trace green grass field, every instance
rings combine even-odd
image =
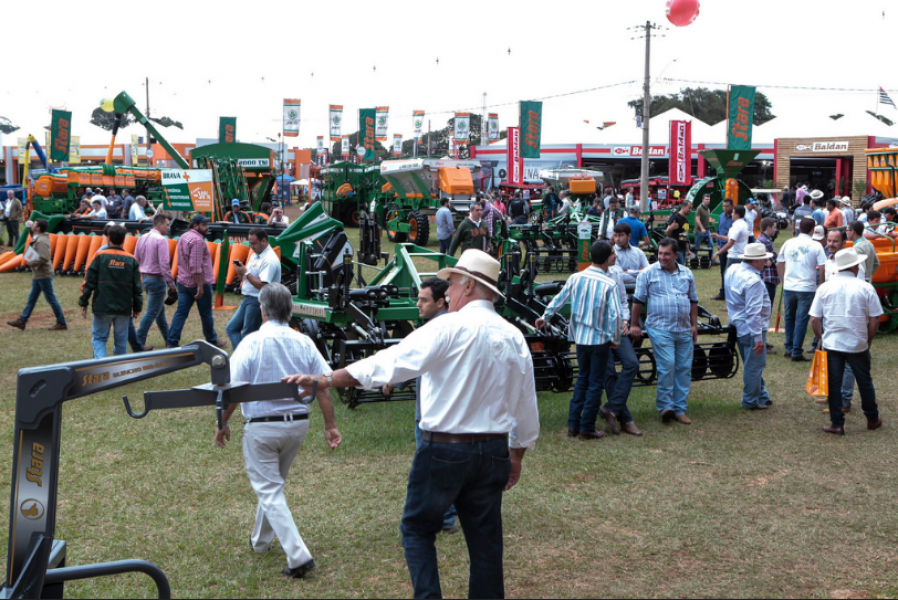
[[[875,340],[873,370],[885,427],[868,433],[859,405],[848,417],[844,439],[823,434],[821,408],[803,391],[810,363],[796,364],[781,357],[782,334],[770,335],[780,352],[770,356],[765,379],[775,404],[769,411],[749,412],[740,409],[741,378],[693,383],[690,401],[691,426],[660,424],[654,405],[655,388],[637,388],[630,397],[631,410],[645,437],[615,436],[589,443],[565,437],[569,394],[539,394],[542,434],[535,450],[526,454],[522,481],[504,499],[506,589],[509,597],[889,597],[898,593],[898,516],[892,512],[898,481],[891,454],[898,441],[898,413],[891,375],[898,366],[898,335]],[[144,390],[180,389],[208,381],[208,368],[199,367],[71,402],[64,407],[57,537],[69,543],[69,566],[131,558],[149,560],[167,572],[175,597],[410,597],[411,591],[398,529],[414,447],[412,402],[367,405],[351,411],[338,405],[336,417],[345,442],[335,453],[326,448],[319,410],[313,409],[312,429],[288,482],[288,500],[318,568],[305,580],[287,580],[278,571],[286,564],[278,546],[262,557],[251,553],[248,546],[256,502],[244,471],[239,420],[232,443],[223,451],[213,446],[215,411],[211,408],[159,411],[138,422],[124,414],[122,395],[137,399]],[[30,286],[30,273],[0,274],[0,447],[7,449],[0,485],[0,499],[8,496],[17,369],[91,357],[90,321],[77,314],[78,278],[58,277],[55,286],[70,323],[67,332],[49,332],[54,317],[43,299],[24,333],[4,325],[20,313]],[[126,575],[66,584],[68,595],[82,597],[152,597],[155,590],[146,576]],[[438,539],[444,595],[463,596],[467,593],[467,551],[461,534]],[[724,304],[707,299],[718,291],[719,270],[695,272],[702,304],[726,321]],[[191,314],[182,340],[201,338],[198,314]],[[220,336],[233,311],[218,311],[215,324]],[[147,343],[162,345],[154,327]],[[1,528],[0,547],[7,548],[7,528]]]

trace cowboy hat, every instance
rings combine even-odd
[[[748,262],[756,260],[767,260],[773,257],[775,254],[767,252],[764,243],[751,243],[746,245],[745,253],[738,258],[744,262]]]
[[[482,250],[469,249],[464,251],[455,266],[441,269],[436,275],[441,279],[448,279],[450,274],[455,273],[469,277],[482,284],[504,299],[504,295],[498,288],[498,279],[500,268],[500,263]]]
[[[811,192],[810,193],[810,197],[814,200],[821,198],[825,195],[824,194],[821,190],[816,190],[816,189]]]
[[[850,206],[851,202],[850,197],[846,196],[843,197],[839,199],[840,203],[841,203],[846,206]]]
[[[842,271],[857,265],[866,260],[866,255],[859,255],[852,247],[838,251],[835,255],[835,261],[837,270]]]
[[[817,225],[814,229],[812,239],[816,241],[820,241],[826,239],[826,231],[825,227],[821,225]]]

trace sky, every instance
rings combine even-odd
[[[503,0],[439,2],[392,0],[385,2],[191,1],[116,2],[103,9],[91,3],[49,0],[40,3],[4,2],[4,45],[8,50],[5,76],[0,82],[0,113],[22,129],[2,138],[2,145],[15,145],[15,138],[32,133],[42,141],[52,106],[73,111],[73,133],[85,144],[109,143],[109,133],[89,123],[90,114],[102,99],[126,90],[144,110],[148,77],[152,116],[167,116],[184,124],[184,130],[161,129],[171,142],[192,142],[199,137],[217,138],[219,116],[236,116],[239,141],[264,142],[279,137],[283,98],[302,99],[300,137],[288,139],[288,146],[314,147],[317,135],[327,135],[328,104],[344,105],[344,133],[355,131],[357,109],[390,106],[390,134],[412,135],[412,110],[424,110],[433,129],[443,128],[455,109],[480,112],[486,95],[487,112],[497,112],[503,129],[517,120],[517,101],[544,98],[543,120],[615,121],[621,139],[632,139],[635,123],[627,102],[641,97],[646,43],[631,28],[650,21],[662,27],[652,41],[652,93],[667,94],[698,85],[723,89],[727,83],[755,85],[771,99],[774,114],[800,119],[812,114],[854,113],[876,109],[876,90],[882,85],[898,104],[898,77],[887,41],[898,24],[898,3],[882,0],[825,1],[799,0],[701,0],[699,17],[687,27],[675,27],[665,17],[665,0],[513,2]],[[780,89],[774,86],[858,88],[866,91]],[[145,131],[133,125],[119,133],[120,142]],[[898,121],[898,110],[882,105],[879,112]]]

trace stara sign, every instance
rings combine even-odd
[[[833,141],[831,142],[815,142],[808,144],[795,144],[795,151],[800,152],[847,152],[849,149],[849,141]]]

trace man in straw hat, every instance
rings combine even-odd
[[[775,254],[767,251],[763,243],[751,243],[746,246],[746,251],[740,256],[741,262],[727,270],[726,279],[726,301],[730,324],[735,326],[739,351],[743,361],[743,385],[742,408],[749,410],[763,410],[772,404],[764,383],[763,374],[766,364],[766,336],[771,310],[770,296],[761,277],[763,271]]]
[[[859,265],[866,259],[849,247],[836,253],[835,258],[838,274],[820,286],[809,311],[812,327],[827,353],[828,397],[831,424],[823,427],[824,432],[844,436],[844,422],[842,386],[846,364],[850,366],[856,380],[868,429],[873,430],[883,425],[876,402],[876,395],[871,374],[870,347],[879,327],[879,317],[884,313],[873,286],[858,277]]]
[[[448,282],[449,313],[417,330],[396,345],[325,376],[297,375],[284,378],[310,392],[314,380],[320,390],[332,387],[360,387],[371,390],[421,376],[421,414],[422,444],[415,454],[408,481],[406,502],[400,530],[415,597],[442,597],[434,541],[441,529],[445,510],[454,502],[466,540],[470,559],[469,598],[504,598],[503,549],[501,509],[502,492],[518,483],[524,451],[534,446],[540,430],[531,355],[523,334],[495,312],[492,301],[502,295],[497,286],[500,263],[481,250],[469,249],[463,253],[456,266],[443,269],[437,275]]]

